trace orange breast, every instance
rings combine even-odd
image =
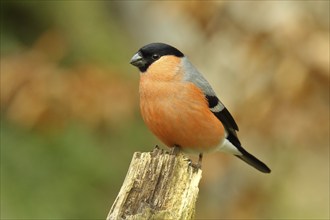
[[[163,142],[169,147],[173,147],[174,145],[178,145],[184,150],[190,151],[203,152],[212,150],[223,141],[225,135],[223,125],[213,114],[209,109],[207,101],[201,90],[193,84],[189,82],[175,81],[176,80],[169,81],[155,80],[142,73],[140,83],[140,107],[142,116],[149,129]]]

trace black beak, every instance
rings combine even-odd
[[[143,67],[146,63],[146,62],[140,54],[141,53],[137,53],[131,58],[130,63],[131,64],[137,67]]]

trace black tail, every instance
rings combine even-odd
[[[239,150],[242,154],[243,155],[234,155],[236,156],[244,161],[255,168],[264,173],[269,173],[271,172],[270,168],[258,159],[251,154],[247,152],[244,148],[241,147]]]

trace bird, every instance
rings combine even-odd
[[[140,73],[139,89],[140,103],[140,109],[143,120],[152,133],[162,141],[167,146],[180,151],[199,154],[198,166],[201,167],[202,158],[204,153],[214,152],[218,151],[228,153],[237,157],[258,170],[264,173],[270,173],[271,171],[269,167],[247,151],[243,147],[237,135],[239,128],[233,117],[225,106],[217,96],[210,84],[206,79],[180,50],[168,44],[162,43],[150,43],[140,48],[133,56],[130,61],[130,64],[138,68]]]

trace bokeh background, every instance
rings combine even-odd
[[[150,151],[159,141],[148,131],[139,114],[138,99],[138,85],[139,75],[137,69],[129,65],[130,57],[142,46],[151,42],[164,42],[175,46],[185,53],[210,82],[221,99],[234,116],[240,128],[239,137],[246,148],[273,168],[270,176],[260,173],[233,157],[219,153],[206,155],[203,164],[203,178],[201,182],[196,214],[196,219],[329,219],[329,1],[149,1],[2,1],[1,7],[1,219],[104,219],[121,186],[134,151]]]

